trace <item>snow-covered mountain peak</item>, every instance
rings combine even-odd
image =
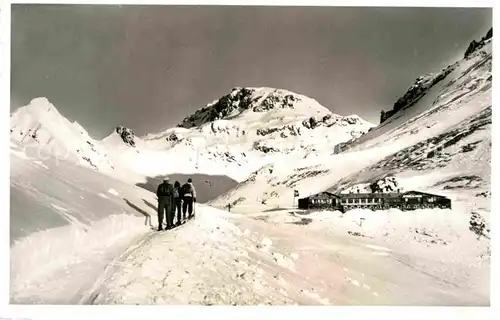
[[[35,148],[37,153],[50,154],[60,159],[69,160],[75,160],[85,165],[90,166],[95,169],[112,169],[113,167],[106,158],[104,154],[100,152],[96,142],[91,138],[86,130],[78,122],[71,122],[58,112],[56,107],[45,97],[34,98],[28,105],[19,108],[11,114],[10,123],[10,135],[11,139],[25,146],[25,148]]]
[[[178,126],[186,128],[197,127],[209,122],[225,119],[260,118],[264,117],[271,111],[277,111],[277,113],[285,113],[306,116],[321,116],[331,113],[327,109],[322,106],[315,100],[305,96],[287,90],[264,87],[246,87],[244,88],[236,87],[228,94],[200,109],[192,115],[185,118]]]
[[[39,97],[31,100],[29,104],[22,107],[13,112],[13,115],[16,115],[16,120],[27,120],[27,118],[38,119],[38,121],[43,122],[54,121],[59,122],[64,118],[59,112],[53,104],[45,97]]]
[[[227,175],[238,181],[243,181],[252,172],[267,164],[285,159],[311,157],[315,157],[320,154],[331,154],[336,144],[358,138],[374,126],[356,115],[343,117],[333,113],[313,99],[287,90],[264,87],[235,87],[226,95],[200,109],[186,118],[176,127],[141,137],[129,136],[127,129],[120,128],[102,141],[102,145],[108,147],[114,163],[122,163],[126,166],[132,166],[134,170],[149,175],[161,175],[171,172],[191,172]],[[132,137],[133,146],[129,142],[128,136]]]
[[[348,122],[362,122],[357,116],[339,117],[333,115],[322,118],[312,117],[304,119],[297,137],[281,140],[276,137],[258,140],[255,145],[256,150],[272,155],[286,153],[279,160],[267,163],[279,163],[281,168],[287,168],[282,173],[261,171],[232,190],[211,201],[212,205],[224,205],[240,199],[239,206],[257,205],[262,198],[269,205],[288,205],[296,189],[301,196],[327,190],[339,193],[354,186],[369,185],[389,175],[397,178],[401,182],[396,189],[447,193],[451,190],[487,188],[490,179],[491,145],[492,40],[491,31],[479,41],[473,41],[464,58],[437,71],[418,77],[395,103],[392,110],[382,111],[380,125],[356,136],[353,129],[358,125],[349,125]],[[258,131],[265,138],[281,133],[278,124],[274,129],[269,122],[269,128]],[[294,141],[295,152],[289,154],[287,141]],[[335,138],[338,142],[333,153],[326,153]],[[337,139],[347,132],[353,135],[351,139]],[[306,154],[302,158],[294,157],[301,151]]]
[[[83,128],[78,124],[72,124],[58,112],[54,105],[50,103],[48,99],[44,97],[40,97],[32,100],[29,104],[18,109],[11,114],[11,137],[21,142],[29,138],[34,139],[41,138],[37,135],[39,128],[43,126],[46,130],[55,135],[59,135],[63,133],[67,133],[68,129],[78,129],[77,132]]]
[[[24,107],[29,108],[35,108],[38,110],[43,110],[47,112],[53,112],[59,114],[58,110],[55,107],[46,97],[39,97],[32,99],[28,105]]]

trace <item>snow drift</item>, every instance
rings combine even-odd
[[[156,211],[147,205],[155,202],[154,195],[141,188],[135,187],[113,179],[94,170],[77,165],[69,161],[49,157],[42,159],[28,156],[22,144],[12,143],[11,148],[11,209],[10,213],[11,255],[11,303],[38,303],[59,304],[76,303],[108,263],[138,238],[150,231],[150,227],[156,219]]]

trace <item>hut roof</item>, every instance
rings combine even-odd
[[[418,194],[430,196],[435,197],[446,198],[446,197],[439,195],[427,193],[419,191],[406,191],[408,192],[404,192],[402,195],[414,194]]]
[[[341,198],[351,198],[355,199],[372,198],[396,198],[401,196],[401,194],[399,193],[345,193],[340,195]]]
[[[331,197],[340,198],[340,196],[334,193],[326,191],[322,192],[319,193],[315,194],[314,194],[308,197],[312,197],[325,195]]]

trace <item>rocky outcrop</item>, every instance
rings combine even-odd
[[[353,125],[362,123],[363,120],[358,116],[356,115],[350,115],[352,116],[347,116],[342,118],[342,121],[345,122],[350,125]]]
[[[301,100],[300,98],[293,95],[289,94],[282,96],[278,94],[269,94],[262,102],[262,103],[252,108],[254,112],[263,112],[268,111],[272,109],[279,108],[289,108],[293,109],[296,102],[300,102]]]
[[[233,88],[233,90],[228,94],[210,104],[205,107],[200,109],[190,116],[185,118],[177,127],[189,128],[201,125],[210,122],[218,120],[227,119],[244,111],[249,110],[256,112],[266,112],[273,109],[283,109],[287,108],[294,109],[296,104],[303,101],[300,95],[292,93],[286,90],[269,88]]]
[[[280,150],[274,147],[269,145],[268,142],[264,141],[257,141],[253,143],[253,149],[264,153],[275,152],[280,152]]]
[[[489,239],[490,237],[490,230],[489,226],[484,218],[477,212],[471,212],[470,215],[469,226],[469,230],[476,234],[478,238],[485,237]]]
[[[232,135],[236,137],[238,137],[242,136],[246,134],[246,131],[241,127],[228,121],[223,120],[221,121],[215,121],[210,123],[209,132],[216,135],[221,135],[219,134],[228,135]],[[207,126],[206,128],[202,128],[201,130],[206,132],[208,131]]]
[[[369,187],[371,192],[374,193],[384,193],[399,192],[400,190],[398,186],[398,183],[395,177],[386,177],[370,184]]]
[[[132,147],[135,147],[135,140],[134,142],[135,135],[132,129],[122,126],[118,126],[116,129],[117,134],[120,136],[124,143]]]
[[[167,142],[168,141],[177,142],[181,139],[175,132],[173,133],[172,133],[166,137]]]
[[[476,52],[476,51],[484,46],[488,40],[492,38],[493,34],[492,33],[492,28],[490,28],[486,35],[481,38],[481,40],[477,41],[476,40],[472,40],[464,54],[464,58],[466,59],[470,57],[472,53]]]
[[[254,89],[242,88],[234,88],[231,93],[227,94],[218,100],[197,111],[192,115],[184,119],[182,123],[177,126],[180,127],[189,128],[209,122],[226,118],[234,112],[236,111],[247,110],[253,102],[252,95],[255,91]]]
[[[319,121],[314,117],[310,117],[309,119],[303,121],[302,124],[305,128],[309,129],[313,129],[321,125],[323,123]]]
[[[397,112],[403,109],[410,107],[424,97],[428,90],[441,81],[454,70],[457,64],[453,64],[443,69],[439,73],[435,74],[428,74],[424,76],[421,76],[416,79],[414,84],[410,87],[404,95],[396,101],[392,110],[386,111],[382,110],[380,116],[380,123],[382,123]]]
[[[289,136],[296,136],[301,135],[301,128],[294,125],[287,125],[285,126],[280,127],[264,128],[260,128],[256,130],[256,134],[259,136],[266,136],[272,134],[276,132],[281,132],[280,137],[285,138]]]
[[[410,107],[421,99],[426,94],[428,90],[441,81],[447,77],[454,69],[456,65],[454,64],[446,67],[436,74],[427,74],[427,75],[418,77],[415,82],[402,97],[398,99],[394,105],[393,109],[387,112],[382,111],[381,116],[381,123],[394,114],[399,111],[406,108]]]
[[[395,103],[392,110],[386,111],[382,110],[380,116],[380,122],[381,124],[397,112],[406,108],[410,107],[421,99],[428,91],[432,87],[447,77],[456,67],[457,63],[455,63],[446,67],[436,74],[428,74],[417,78],[414,83],[407,91],[404,96],[398,99]],[[464,58],[468,58],[475,52],[484,46],[492,37],[492,27],[480,41],[473,40],[469,45],[464,55]]]

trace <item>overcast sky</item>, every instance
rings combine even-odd
[[[437,71],[460,58],[472,39],[480,39],[492,25],[492,10],[467,8],[380,8],[300,7],[100,6],[69,5],[16,5],[12,7],[11,111],[39,96],[46,96],[66,118],[80,122],[94,138],[101,138],[109,134],[117,125],[129,126],[141,135],[174,126],[186,116],[230,91],[234,86],[266,86],[286,89],[312,97],[335,113],[342,115],[357,114],[369,121],[378,122],[380,109],[391,109],[396,99],[401,96],[419,75]]]

